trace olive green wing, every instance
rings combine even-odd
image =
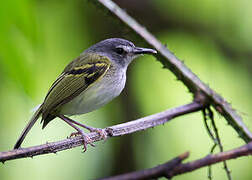
[[[89,86],[97,81],[103,77],[111,65],[110,61],[107,57],[89,53],[81,56],[73,61],[66,67],[62,73],[58,78],[53,84],[50,89],[44,101],[42,109],[42,119],[46,119],[48,115],[57,115],[57,110],[64,104],[70,101],[77,96]]]

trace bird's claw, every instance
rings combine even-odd
[[[107,134],[105,130],[98,128],[93,128],[89,131],[91,132],[95,132],[99,134],[102,140],[103,138],[104,142],[107,138]]]
[[[70,134],[70,138],[74,136],[74,137],[78,136],[82,136],[83,140],[83,152],[86,152],[87,148],[87,144],[89,144],[94,147],[96,146],[92,143],[92,140],[88,137],[90,136],[88,136],[83,132],[81,132],[77,131],[79,132],[74,132]]]

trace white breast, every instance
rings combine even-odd
[[[74,115],[87,113],[97,109],[111,101],[112,99],[116,97],[121,93],[124,88],[126,80],[126,68],[125,70],[117,72],[115,72],[109,76],[107,72],[101,80],[100,80],[86,89],[79,95],[69,102],[62,106],[60,113],[66,115]]]

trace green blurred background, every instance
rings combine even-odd
[[[138,46],[144,45],[139,38],[126,27],[99,6],[84,0],[12,0],[0,2],[0,7],[0,118],[0,151],[6,151],[11,149],[32,114],[32,108],[41,103],[49,87],[69,61],[78,56],[84,49],[101,40],[112,37],[122,37],[133,41]],[[252,26],[252,2],[247,0],[206,0],[202,1],[198,0],[155,0],[117,0],[116,2],[145,26],[156,36],[206,83],[226,98],[243,117],[245,124],[252,130],[251,114],[252,106],[252,85],[251,81],[252,69],[252,38],[251,34]],[[203,124],[201,112],[180,117],[162,126],[126,136],[110,139],[105,142],[99,142],[95,148],[89,147],[86,153],[81,153],[80,147],[55,154],[39,156],[33,158],[10,161],[0,166],[0,180],[31,179],[93,179],[150,167],[163,163],[177,155],[189,150],[191,154],[188,160],[192,160],[205,156],[209,151],[213,143],[208,136]],[[186,88],[170,71],[163,69],[161,64],[152,56],[144,56],[134,61],[128,70],[128,77],[126,88],[120,96],[104,107],[94,112],[74,118],[82,121],[89,125],[100,128],[131,120],[190,102],[193,98]],[[66,137],[74,130],[59,119],[55,119],[42,131],[38,122],[25,139],[24,147],[60,140]],[[216,121],[225,150],[237,147],[244,143],[220,115],[216,115]],[[252,159],[247,156],[227,162],[232,172],[233,179],[252,180]],[[194,172],[176,177],[173,179],[207,179],[207,169],[203,168]],[[226,175],[221,164],[213,166],[213,179],[225,179]]]

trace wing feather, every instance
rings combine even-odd
[[[110,66],[110,61],[106,56],[102,56],[88,53],[82,56],[71,62],[53,84],[49,90],[47,95],[44,101],[42,109],[42,119],[46,119],[47,115],[56,115],[60,107],[64,104],[70,101],[77,96],[89,86],[89,85],[94,83],[104,76]]]

